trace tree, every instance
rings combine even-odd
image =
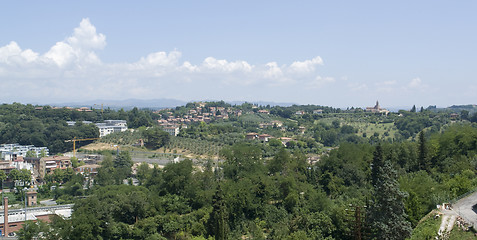
[[[411,235],[412,230],[410,222],[406,220],[407,216],[405,212],[403,201],[406,197],[405,193],[399,190],[399,185],[396,179],[397,177],[396,171],[394,170],[390,161],[384,157],[382,146],[378,145],[374,153],[372,169],[371,175],[374,192],[369,210],[369,217],[371,228],[374,232],[373,233],[377,239],[405,239]]]
[[[40,220],[38,222],[28,221],[23,226],[17,233],[18,237],[19,240],[30,240],[35,239],[42,240],[47,238],[41,233],[45,233],[49,231],[49,229],[48,225],[44,222]]]
[[[278,172],[282,172],[283,170],[286,166],[291,160],[290,155],[286,150],[282,148],[277,154],[275,154],[274,158],[270,160],[267,166],[269,170],[269,172],[273,174]]]
[[[72,158],[70,159],[72,163],[72,167],[75,168],[76,168],[82,165],[82,163],[84,164],[83,162],[79,162],[78,158],[74,157],[70,157]]]
[[[39,157],[42,158],[47,156],[46,151],[47,150],[43,149],[40,151]]]
[[[25,169],[17,170],[19,169],[15,169],[11,170],[8,176],[9,179],[13,181],[19,180],[25,182],[30,182],[31,180],[31,173],[29,170]]]
[[[150,168],[148,163],[144,162],[138,166],[136,175],[141,184],[143,184],[146,180],[150,178],[152,173],[152,169]]]
[[[163,170],[163,177],[164,181],[163,185],[167,191],[167,192],[171,194],[175,194],[185,196],[190,195],[188,191],[191,185],[193,166],[192,161],[188,159],[175,163],[170,163],[165,166]]]
[[[418,157],[419,169],[428,171],[430,170],[430,166],[428,154],[428,148],[426,138],[424,134],[424,131],[421,131],[418,136]]]
[[[166,132],[156,127],[157,128],[152,128],[145,130],[143,134],[145,138],[145,141],[146,147],[153,149],[157,149],[162,147],[168,143],[169,143],[170,139],[170,135]]]
[[[113,160],[111,155],[105,155],[104,159],[101,163],[101,167],[98,169],[98,173],[96,177],[95,176],[95,180],[99,185],[103,186],[110,185],[114,184],[114,174],[115,172]]]
[[[469,111],[465,110],[462,110],[460,115],[462,120],[469,120]]]
[[[8,176],[6,174],[3,170],[0,170],[0,181],[2,181],[2,182],[6,180]]]
[[[410,112],[415,113],[416,111],[416,107],[414,104],[412,108],[411,108]]]
[[[37,157],[37,155],[35,151],[31,150],[29,150],[28,152],[27,150],[26,157],[31,158]]]
[[[113,163],[114,169],[115,175],[114,173],[115,179],[117,184],[120,184],[120,182],[131,174],[131,168],[133,164],[133,162],[130,155],[128,151],[121,151],[116,157]]]
[[[213,209],[209,221],[209,225],[216,240],[223,240],[227,239],[228,227],[228,214],[227,209],[225,203],[223,191],[219,185],[215,194],[213,197]]]
[[[225,157],[226,161],[224,163],[223,168],[225,177],[232,179],[237,180],[246,175],[255,174],[261,174],[264,172],[265,168],[263,163],[261,150],[258,147],[246,144],[237,144],[230,148],[226,148],[221,151],[221,155]]]

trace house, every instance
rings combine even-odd
[[[272,126],[278,127],[282,127],[283,123],[281,121],[277,120],[274,120],[270,122],[274,125]]]
[[[23,157],[20,157],[15,160],[11,162],[11,166],[12,166],[19,170],[24,169],[26,169],[30,171],[30,172],[34,172],[34,169],[33,164],[30,163],[24,160]]]
[[[98,170],[101,166],[97,164],[87,164],[89,165],[84,165],[77,168],[75,168],[75,172],[79,173],[83,175],[89,175],[93,177],[93,176],[97,175],[98,171]]]
[[[261,129],[266,128],[274,125],[271,123],[265,122],[267,123],[261,123],[259,124],[259,128],[263,128]]]
[[[306,129],[304,126],[300,126],[299,128],[299,132],[302,134],[304,134],[304,133]]]
[[[271,113],[267,110],[266,110],[262,109],[264,110],[259,110],[258,113],[265,114],[269,114]]]
[[[8,161],[3,161],[1,162],[0,163],[0,170],[1,170],[8,176],[11,170],[16,169],[15,167],[11,166],[10,162]]]
[[[313,114],[322,114],[323,112],[323,110],[321,109],[316,109],[318,110],[313,110]]]
[[[286,137],[280,137],[279,139],[285,147],[288,142],[294,140],[292,138]]]
[[[41,178],[43,179],[47,174],[51,174],[56,169],[65,169],[71,167],[72,167],[71,161],[69,157],[63,156],[53,156],[51,157],[45,157],[40,159],[39,173]]]
[[[251,133],[247,133],[245,137],[246,139],[250,140],[257,139],[258,137],[258,133],[252,132]]]
[[[267,142],[270,140],[268,139],[274,138],[270,135],[266,134],[262,134],[258,136],[258,139],[262,141]]]
[[[82,112],[92,112],[92,110],[90,108],[86,107],[82,107],[78,109],[75,110]]]
[[[305,113],[305,112],[300,110],[300,111],[295,112],[295,115],[304,115]]]
[[[163,127],[163,130],[169,134],[169,135],[173,136],[177,136],[179,134],[180,130],[181,129],[177,126],[165,126],[167,127]]]

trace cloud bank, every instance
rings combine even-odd
[[[38,53],[31,49],[23,49],[14,41],[0,47],[0,79],[5,87],[3,99],[14,99],[20,95],[25,99],[52,100],[80,100],[85,98],[94,99],[116,99],[133,98],[148,99],[166,97],[186,100],[195,99],[223,99],[228,100],[252,98],[266,100],[281,100],[272,98],[278,94],[269,92],[275,89],[289,88],[298,90],[303,87],[321,88],[334,82],[334,78],[319,75],[319,71],[324,62],[321,57],[300,61],[295,61],[288,65],[271,62],[255,65],[243,60],[235,60],[217,59],[211,56],[196,64],[182,59],[182,52],[175,50],[168,52],[161,51],[148,54],[135,62],[123,63],[103,63],[97,53],[107,46],[106,36],[98,32],[89,19],[85,18],[73,31],[72,35],[61,41],[57,42],[45,53]],[[294,98],[280,99],[290,101]]]

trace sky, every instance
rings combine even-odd
[[[0,102],[43,103],[77,102],[101,99],[111,100],[168,98],[186,101],[208,100],[281,102],[339,107],[372,107],[377,99],[382,107],[423,106],[436,105],[440,107],[464,104],[477,104],[477,1],[455,1],[424,0],[420,1],[319,1],[73,1],[33,1],[0,1]]]

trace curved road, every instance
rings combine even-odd
[[[477,227],[477,213],[473,210],[473,206],[477,204],[477,192],[474,192],[468,196],[463,198],[459,200],[455,203],[453,205],[453,210],[460,216],[468,223],[474,227],[475,230]]]

